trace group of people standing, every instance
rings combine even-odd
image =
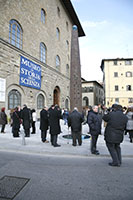
[[[122,106],[114,103],[110,109],[104,109],[99,111],[99,106],[95,105],[93,107],[89,107],[88,112],[86,118],[86,124],[87,122],[89,127],[91,138],[91,153],[97,155],[101,154],[97,149],[97,145],[98,137],[101,133],[101,129],[102,119],[106,122],[104,137],[108,150],[112,158],[112,162],[108,164],[111,166],[120,166],[122,162],[121,157],[121,151],[120,144],[123,140],[124,136],[124,132],[129,134],[130,142],[133,142],[133,107],[129,107],[125,113],[123,111]],[[58,143],[58,136],[61,132],[60,119],[64,119],[64,124],[71,128],[72,141],[72,145],[76,147],[77,143],[80,147],[82,144],[82,124],[84,124],[84,117],[82,112],[81,114],[75,106],[74,110],[70,113],[66,110],[62,113],[62,112],[58,105],[52,105],[49,109],[46,107],[43,108],[40,113],[40,121],[41,139],[43,143],[48,143],[47,136],[47,130],[49,129],[51,145],[55,147],[61,147]],[[25,137],[30,137],[30,129],[32,126],[32,134],[36,133],[36,128],[35,123],[37,119],[36,113],[35,109],[30,110],[25,104],[22,109],[16,107],[11,114],[11,120],[12,132],[14,137],[19,137],[20,124],[22,123],[25,133]],[[5,112],[5,108],[2,108],[0,114],[0,124],[2,125],[1,132],[5,133],[4,132],[5,126],[7,123],[7,116]]]

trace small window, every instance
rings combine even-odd
[[[128,103],[133,103],[133,98],[128,98]]]
[[[45,106],[44,101],[45,100],[43,95],[41,94],[39,94],[37,98],[37,109],[40,109],[44,108],[44,104]]]
[[[68,40],[66,40],[66,45],[68,51],[69,49],[69,44]]]
[[[127,85],[126,88],[127,91],[131,91],[131,85]]]
[[[61,8],[57,7],[57,14],[59,18],[60,16],[60,9]]]
[[[131,60],[125,60],[125,65],[131,65]]]
[[[114,72],[114,77],[118,77],[118,72]]]
[[[57,54],[56,59],[56,67],[59,71],[60,67],[60,58]]]
[[[117,65],[117,60],[114,60],[114,65]]]
[[[69,30],[69,26],[67,21],[66,23],[66,28],[67,32]]]
[[[40,43],[40,58],[41,62],[46,63],[46,57],[47,51],[46,47],[44,43]]]
[[[9,27],[9,42],[13,45],[20,49],[22,49],[22,40],[23,34],[22,29],[18,22],[15,20],[10,20]]]
[[[58,40],[60,40],[60,32],[59,28],[56,28],[56,35]]]
[[[66,64],[66,75],[69,76],[69,66],[70,65]]]
[[[132,77],[132,72],[126,72],[126,77]]]
[[[82,106],[84,107],[89,106],[89,101],[88,97],[84,97],[83,100],[82,104],[84,104]]]
[[[46,21],[46,13],[43,8],[42,10],[41,8],[41,21],[44,25]]]
[[[118,91],[119,89],[118,85],[115,85],[115,91]]]

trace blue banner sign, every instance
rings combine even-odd
[[[21,85],[37,89],[41,89],[41,67],[33,62],[22,56],[21,55],[20,64],[20,85]]]

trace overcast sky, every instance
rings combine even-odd
[[[102,59],[115,58],[133,58],[133,0],[71,0],[71,1],[79,19],[83,28],[85,32],[86,36],[79,38],[80,52],[81,65],[82,77],[89,81],[92,80],[102,80],[102,73],[100,67]]]

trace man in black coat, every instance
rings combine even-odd
[[[92,110],[89,114],[88,119],[88,124],[90,129],[91,139],[91,152],[92,154],[99,155],[99,151],[97,149],[97,147],[96,147],[99,134],[101,134],[101,128],[102,118],[100,114],[98,112],[98,106],[94,105],[92,108]]]
[[[122,110],[122,106],[115,104],[113,104],[112,109],[113,110],[103,116],[103,120],[108,123],[105,129],[105,135],[104,133],[106,144],[106,145],[109,151],[113,161],[111,161],[113,162],[108,164],[111,166],[120,166],[122,161],[121,160],[121,152],[120,143],[122,143],[124,135],[124,131],[126,126],[127,120],[127,118],[125,114],[123,114]]]
[[[13,137],[19,137],[19,132],[21,119],[20,116],[20,111],[18,111],[18,107],[16,107],[13,113],[12,120],[13,118],[12,129]]]
[[[78,140],[78,143],[81,147],[82,143],[81,131],[82,129],[82,123],[84,120],[83,115],[80,113],[79,113],[77,108],[75,107],[72,113],[69,115],[68,120],[68,124],[69,128],[71,126],[72,135],[73,143],[72,145],[74,146],[78,145],[77,144],[76,140]]]
[[[30,133],[31,121],[31,112],[29,108],[27,108],[27,107],[24,103],[23,110],[21,112],[21,116],[23,123],[22,123],[25,133],[25,137],[30,137]]]
[[[46,140],[48,127],[49,126],[48,119],[48,109],[49,108],[45,107],[41,110],[40,115],[40,124],[41,136],[42,142],[47,143],[49,142]]]
[[[48,111],[49,115],[49,122],[50,130],[51,140],[51,144],[55,147],[60,147],[59,143],[58,145],[57,143],[58,135],[59,135],[61,131],[60,124],[60,119],[62,119],[61,111],[59,107],[57,106],[52,105]]]

